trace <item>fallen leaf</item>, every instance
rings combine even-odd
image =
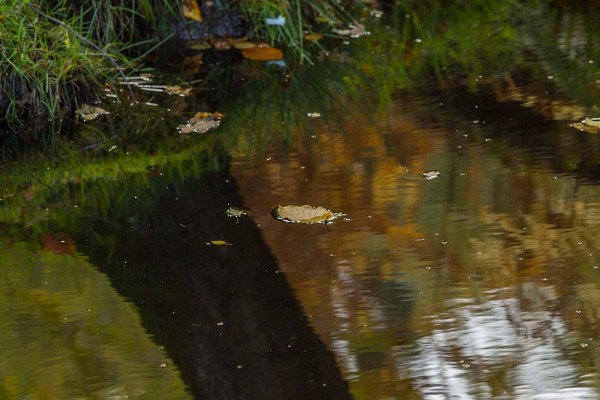
[[[201,119],[193,118],[186,124],[178,125],[179,130],[183,133],[190,133],[194,132],[199,133],[204,133],[211,129],[217,128],[220,124],[220,120],[211,118],[205,118]]]
[[[197,21],[202,21],[202,17],[200,9],[196,1],[197,0],[184,0],[183,5],[183,15],[187,18]]]
[[[592,126],[598,128],[600,128],[600,118],[592,118],[586,117],[582,123],[586,124],[584,125]]]
[[[433,171],[429,171],[423,172],[422,176],[426,179],[428,180],[438,178],[441,174],[441,172],[437,170],[431,170]]]
[[[101,115],[110,114],[109,112],[100,107],[85,104],[76,110],[76,113],[85,121],[90,121],[95,119]]]
[[[210,118],[221,119],[225,117],[225,115],[219,112],[212,112],[214,113],[208,112],[197,112],[194,116],[193,118],[200,119],[206,118]]]
[[[323,207],[319,206],[301,205],[303,206],[291,205],[277,205],[272,210],[272,215],[274,218],[283,222],[293,223],[314,224],[320,223],[325,224],[330,222],[339,217],[344,216],[344,213],[334,212]]]
[[[229,207],[226,211],[226,215],[229,217],[235,217],[236,219],[236,225],[239,221],[240,217],[248,214],[246,210],[241,209],[234,207]]]
[[[184,88],[180,86],[176,85],[177,86],[166,86],[165,91],[167,94],[171,94],[183,96],[189,96],[191,92],[191,88]]]
[[[280,49],[269,47],[267,48],[255,47],[253,48],[243,49],[241,53],[243,57],[247,59],[260,61],[277,60],[281,60],[283,57],[283,53]]]
[[[572,127],[576,129],[590,133],[598,133],[600,130],[600,118],[592,118],[586,117],[583,121],[574,123],[571,124]]]
[[[232,246],[232,244],[222,240],[212,240],[206,245],[214,245],[221,246],[225,245]]]
[[[324,37],[320,34],[307,34],[304,36],[306,40],[313,41],[317,41],[323,38]]]

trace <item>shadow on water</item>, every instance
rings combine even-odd
[[[332,354],[314,333],[277,262],[264,242],[260,231],[249,217],[231,218],[224,213],[229,205],[241,205],[234,179],[225,172],[211,172],[188,182],[175,193],[160,198],[151,216],[132,216],[109,226],[101,220],[92,221],[97,232],[110,231],[114,240],[103,246],[93,246],[82,236],[78,245],[109,278],[119,293],[132,301],[140,311],[145,326],[158,343],[162,344],[176,363],[195,397],[201,399],[349,399],[348,386],[342,379]],[[222,240],[229,244],[215,245],[209,242]],[[132,220],[141,217],[141,221],[132,224]]]

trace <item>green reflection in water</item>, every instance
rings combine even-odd
[[[177,370],[162,350],[155,345],[142,327],[140,319],[135,310],[116,293],[105,276],[99,272],[82,257],[76,254],[62,255],[51,253],[70,251],[67,237],[63,237],[52,244],[51,237],[46,240],[46,250],[38,249],[33,243],[15,242],[5,239],[0,242],[0,281],[0,396],[4,399],[39,399],[50,398],[61,399],[96,398],[183,399],[189,398]]]

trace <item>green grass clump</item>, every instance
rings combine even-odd
[[[85,42],[64,25],[54,23],[38,13],[33,2],[18,0],[6,0],[0,3],[0,88],[0,120],[7,120],[29,116],[40,116],[55,117],[62,108],[72,103],[75,93],[84,89],[89,89],[99,74],[104,68],[104,61]]]
[[[324,33],[337,23],[349,20],[348,16],[342,7],[334,0],[290,0],[286,1],[276,0],[241,0],[239,6],[250,24],[256,37],[266,41],[273,45],[283,44],[294,51],[301,60],[310,61],[310,56],[305,38],[306,34]],[[268,24],[268,20],[279,18],[283,18],[282,24]]]
[[[116,0],[0,0],[0,122],[33,117],[58,118],[63,112],[73,110],[81,96],[91,98],[100,87],[100,82],[109,77],[123,74],[123,67],[132,65],[123,54],[132,54],[131,49],[136,47],[145,51],[149,47],[144,45],[155,44],[159,38],[154,33],[157,22],[157,15],[170,12],[175,13],[180,3],[166,0],[140,0],[134,1]]]

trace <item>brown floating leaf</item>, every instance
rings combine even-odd
[[[300,206],[294,205],[278,205],[273,208],[272,213],[274,218],[283,222],[293,223],[314,224],[322,223],[323,224],[329,223],[335,219],[344,215],[343,213],[337,213],[320,206],[316,206],[304,205]]]
[[[269,47],[267,48],[255,47],[253,48],[243,49],[241,53],[243,57],[252,60],[264,61],[275,60],[279,60],[283,59],[283,53],[280,49]]]

